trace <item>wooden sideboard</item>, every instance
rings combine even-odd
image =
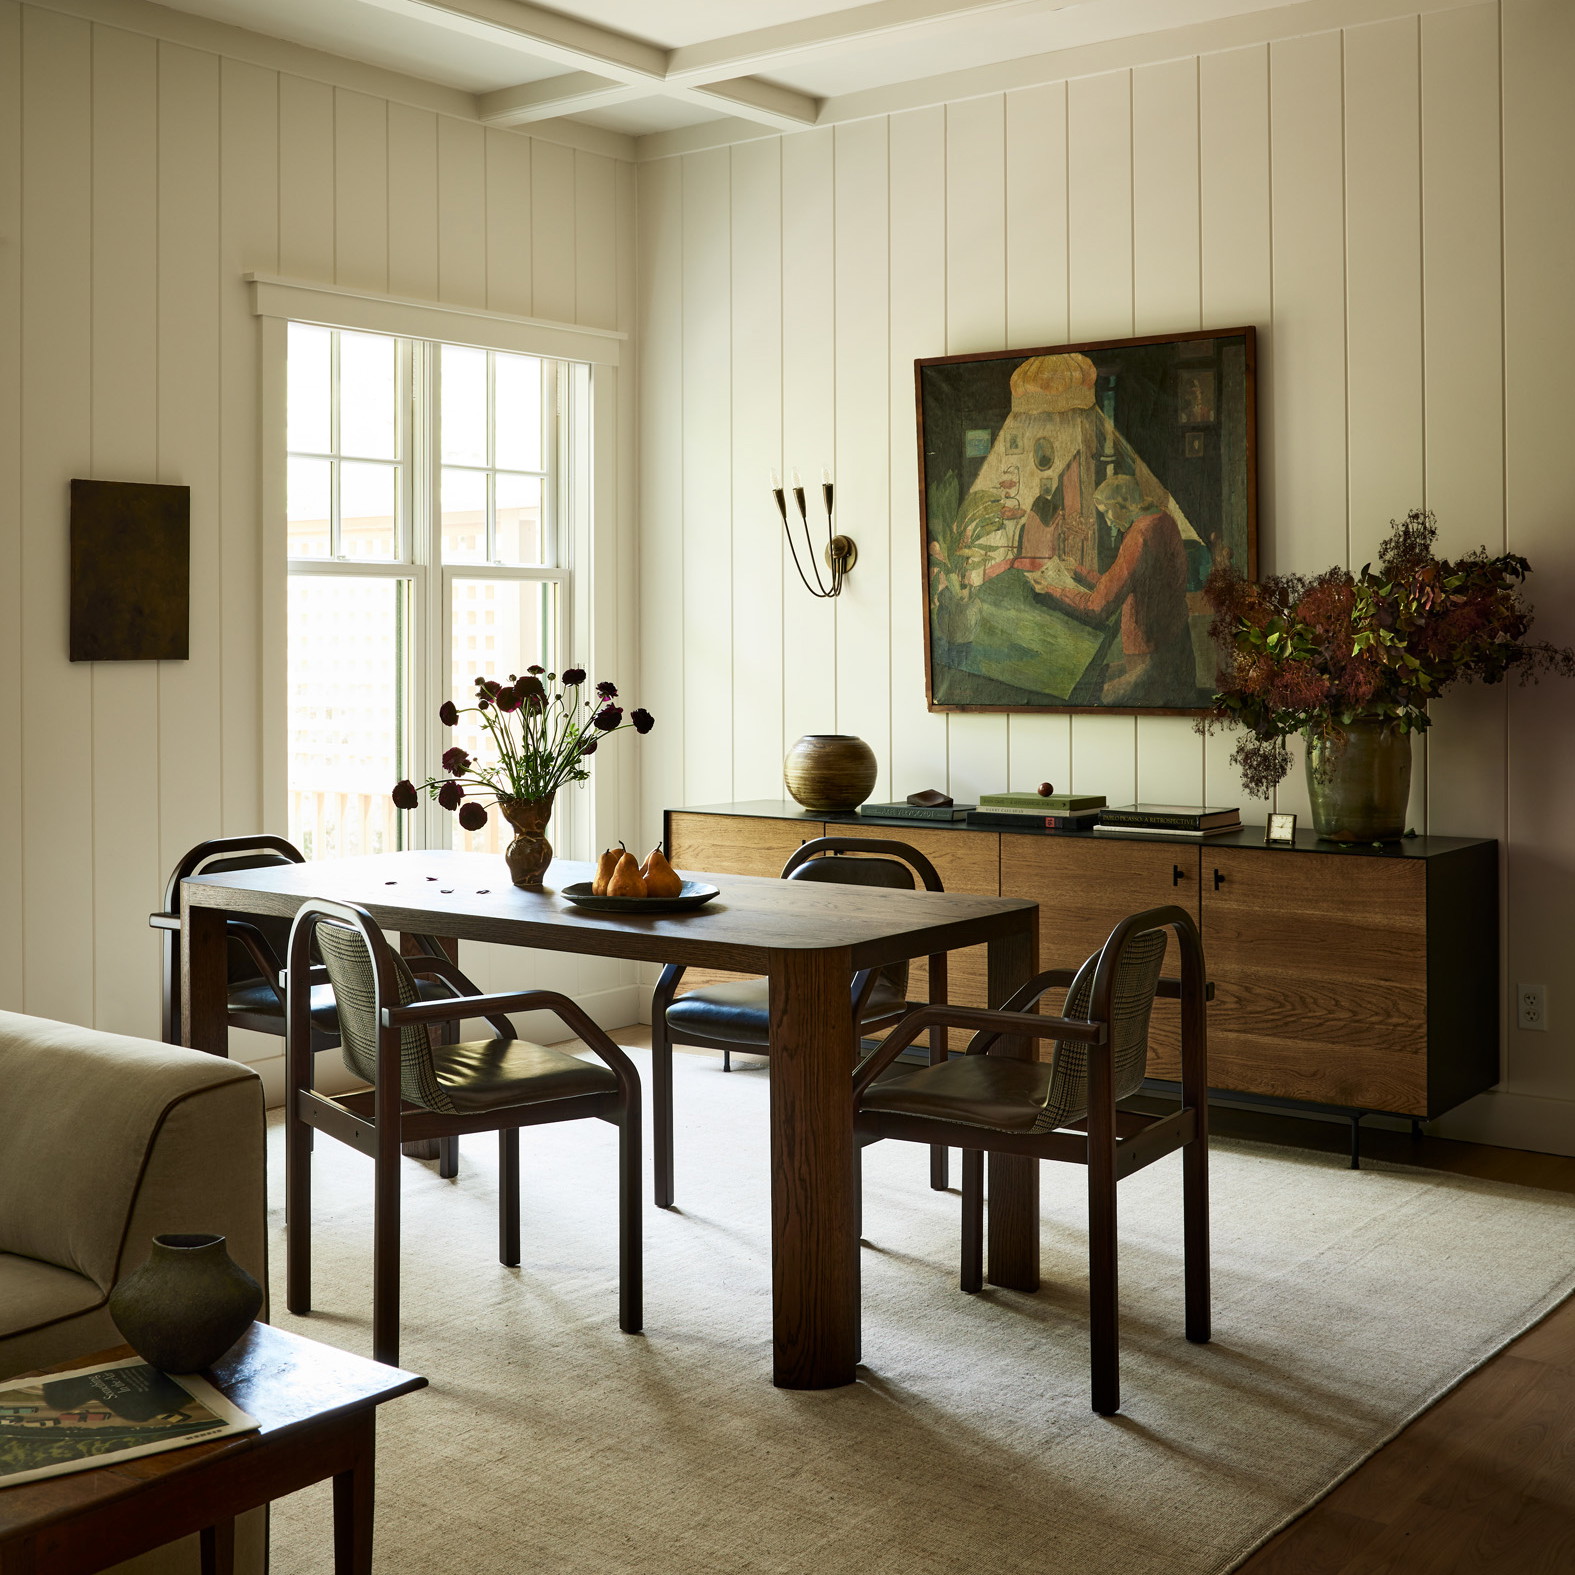
[[[1208,840],[961,829],[945,824],[812,813],[778,800],[668,810],[665,843],[678,869],[774,876],[800,843],[826,834],[904,841],[931,858],[948,890],[1036,899],[1041,907],[1041,967],[1073,967],[1103,942],[1116,921],[1134,911],[1173,902],[1197,916],[1216,993],[1210,1013],[1210,1084],[1218,1092],[1360,1112],[1432,1118],[1493,1085],[1499,1077],[1498,850],[1494,841],[1432,837],[1350,849],[1299,830],[1295,848],[1265,847],[1258,827]],[[1159,1082],[1179,1077],[1176,1007],[1159,1003],[1149,1073]],[[950,961],[950,997],[961,1004],[986,1005],[984,958],[964,951]],[[921,969],[910,993],[922,995]]]

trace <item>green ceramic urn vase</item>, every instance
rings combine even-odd
[[[264,1295],[256,1280],[228,1256],[225,1237],[211,1234],[166,1234],[153,1237],[149,1259],[115,1285],[107,1305],[114,1323],[135,1352],[154,1367],[170,1373],[188,1373],[207,1368],[238,1339],[260,1312]]]
[[[1411,781],[1411,734],[1386,717],[1357,717],[1331,738],[1309,736],[1306,754],[1307,779],[1314,829],[1320,838],[1353,843],[1397,840],[1403,836]]]

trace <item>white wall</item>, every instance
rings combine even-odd
[[[253,271],[613,329],[633,319],[633,173],[627,163],[465,119],[467,96],[127,0],[0,1],[0,740],[0,1005],[124,1032],[158,1034],[158,947],[145,922],[177,857],[202,837],[270,829],[266,809],[282,805],[282,752],[264,750],[263,691],[283,684],[281,639],[265,639],[264,617],[282,614],[282,562],[260,519],[259,330],[242,276]],[[183,663],[69,664],[66,655],[69,478],[185,483],[192,488],[192,660]],[[484,984],[546,983],[603,1001],[614,1022],[632,1018],[631,970],[567,957],[549,971],[481,968]],[[632,574],[625,555],[612,554],[597,594],[599,660],[628,673]],[[627,528],[633,383],[627,376],[609,419],[600,485]],[[632,762],[603,771],[604,811],[635,791]]]
[[[1234,47],[652,162],[640,169],[641,486],[644,686],[683,720],[653,736],[643,756],[646,820],[665,806],[780,796],[783,750],[804,731],[858,732],[880,759],[877,799],[938,785],[959,797],[1050,780],[1123,798],[1238,800],[1226,736],[1201,742],[1185,718],[931,715],[924,704],[912,364],[915,357],[1251,323],[1259,327],[1261,543],[1266,573],[1367,560],[1393,517],[1420,503],[1437,510],[1446,552],[1483,544],[1530,557],[1540,634],[1575,641],[1575,556],[1567,476],[1575,128],[1575,9],[1560,0],[1438,5],[1419,14]],[[1419,830],[1505,839],[1507,978],[1549,983],[1551,1032],[1506,1031],[1504,1087],[1443,1124],[1443,1130],[1575,1153],[1575,988],[1563,966],[1575,918],[1575,825],[1563,786],[1575,778],[1575,692],[1567,683],[1523,691],[1468,690],[1439,704],[1412,811]],[[812,602],[786,566],[765,473],[795,464],[813,479],[824,462],[835,468],[842,528],[857,539],[861,560],[838,603]],[[1293,776],[1278,804],[1306,813],[1304,784]]]

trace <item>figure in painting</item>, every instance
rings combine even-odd
[[[1054,571],[1028,575],[1038,594],[1099,620],[1119,615],[1124,664],[1118,675],[1106,673],[1099,699],[1101,704],[1142,708],[1186,707],[1195,703],[1196,688],[1192,671],[1193,648],[1187,599],[1188,562],[1177,523],[1166,509],[1147,505],[1135,477],[1118,473],[1106,479],[1095,492],[1095,505],[1122,542],[1114,562],[1097,580],[1063,558],[1055,560]]]

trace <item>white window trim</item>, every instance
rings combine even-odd
[[[260,319],[261,404],[262,626],[262,725],[263,807],[266,826],[282,832],[288,821],[288,700],[287,363],[288,322],[304,321],[327,327],[446,342],[585,364],[587,376],[569,381],[581,390],[559,424],[559,470],[570,461],[567,444],[580,444],[586,495],[574,500],[575,518],[564,512],[560,537],[561,569],[568,571],[569,596],[559,609],[574,657],[588,665],[597,661],[597,622],[591,580],[602,542],[611,543],[616,526],[610,490],[603,484],[610,456],[594,434],[606,430],[616,404],[616,379],[624,333],[348,290],[248,272],[254,314]],[[565,815],[563,855],[584,857],[603,837],[617,791],[596,793],[597,773],[589,778],[586,813]],[[507,577],[543,577],[522,569]]]
[[[483,309],[353,291],[346,288],[249,272],[244,278],[251,288],[253,314],[260,317],[436,341],[609,367],[619,366],[627,333],[494,312]]]

